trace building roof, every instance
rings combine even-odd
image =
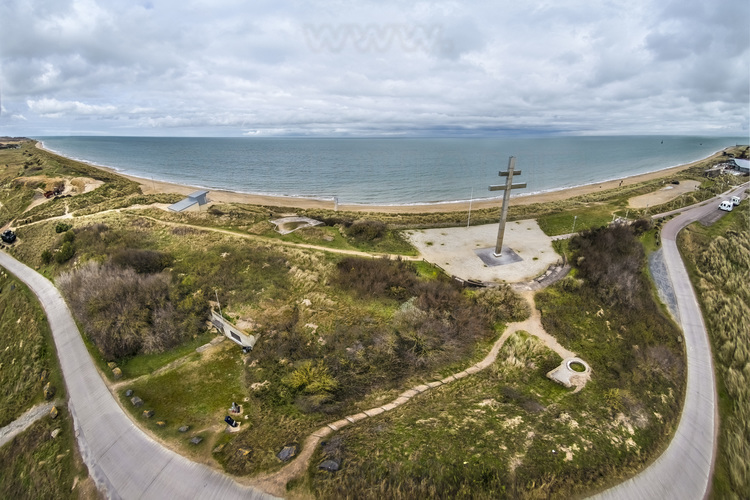
[[[186,198],[174,204],[169,206],[168,209],[176,212],[180,212],[198,203],[198,200],[191,198]]]
[[[205,196],[210,191],[206,190],[198,190],[188,195],[188,198],[198,198],[202,196]]]

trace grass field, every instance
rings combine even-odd
[[[64,389],[54,358],[54,350],[48,324],[45,316],[37,300],[24,284],[0,267],[0,347],[0,427],[6,425],[36,403],[43,401],[42,387],[50,380],[60,393]]]
[[[695,223],[680,233],[678,242],[697,292],[713,347],[719,394],[720,428],[719,446],[713,481],[712,498],[744,498],[750,489],[750,443],[747,431],[750,420],[750,374],[748,370],[750,354],[750,231],[747,200],[743,204],[708,228]]]
[[[98,498],[98,493],[92,483],[77,451],[71,418],[65,407],[60,407],[60,413],[56,419],[45,416],[0,449],[0,498],[19,500],[54,499],[91,499]],[[59,434],[53,438],[50,433],[55,430],[59,430]]]

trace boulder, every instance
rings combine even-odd
[[[54,396],[56,392],[56,388],[53,386],[51,386],[51,382],[48,382],[44,387],[43,391],[45,399],[47,400],[51,400]]]
[[[330,459],[328,459],[321,463],[317,468],[331,472],[333,472],[338,471],[340,467],[340,462],[336,460]]]
[[[142,416],[145,418],[149,418],[153,417],[155,413],[154,410],[145,410],[142,412]]]
[[[127,389],[125,393],[125,396],[129,398],[133,395],[133,390],[131,389]]]
[[[50,411],[50,414],[49,414],[52,419],[56,419],[59,414],[59,411],[54,405]]]
[[[187,432],[190,428],[191,427],[186,425],[184,426],[179,427],[178,431],[182,433],[183,433]]]
[[[132,398],[131,397],[131,402],[135,407],[139,407],[143,405],[143,400],[140,398],[136,396]]]
[[[114,369],[117,366],[115,362],[108,362],[107,364],[110,369]]]
[[[203,438],[200,436],[196,436],[191,439],[190,438],[190,443],[194,445],[200,444],[202,442]]]
[[[61,431],[61,429],[57,428],[59,429],[54,429],[50,434],[51,438],[53,439],[57,437]]]
[[[48,370],[45,369],[44,371],[43,369],[40,375],[40,381],[43,383],[48,381],[49,374]]]
[[[297,452],[297,445],[287,445],[276,455],[281,461],[285,462],[289,460],[295,456]]]
[[[162,428],[166,426],[166,421],[157,421],[156,424],[157,426]]]
[[[123,375],[121,370],[119,367],[115,367],[112,371],[114,379],[117,380],[121,379]]]

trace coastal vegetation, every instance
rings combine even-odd
[[[571,244],[575,274],[535,296],[544,326],[565,347],[574,351],[593,367],[591,379],[581,391],[563,388],[544,376],[561,363],[561,357],[524,331],[511,335],[502,346],[497,362],[485,371],[418,396],[418,404],[405,405],[329,436],[316,451],[306,476],[294,486],[302,491],[308,489],[320,498],[415,498],[443,496],[454,498],[568,498],[598,489],[635,473],[664,446],[675,427],[681,407],[685,365],[679,331],[652,300],[644,270],[644,253],[633,231],[625,226],[587,232]],[[615,248],[622,253],[622,262],[614,274],[600,265]],[[325,460],[336,460],[342,468],[334,475],[317,468]]]
[[[750,224],[747,201],[708,228],[695,222],[681,233],[678,242],[682,254],[688,264],[688,268],[699,299],[713,348],[719,394],[720,430],[718,453],[713,482],[712,498],[743,498],[750,489],[750,443],[748,439],[748,427],[750,423],[750,316]]]

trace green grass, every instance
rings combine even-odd
[[[191,357],[191,361],[170,371],[128,384],[119,391],[122,405],[150,429],[160,435],[168,437],[183,436],[176,431],[180,426],[189,425],[193,431],[184,440],[196,433],[204,432],[210,434],[216,431],[211,428],[219,424],[223,430],[222,421],[233,401],[241,403],[246,393],[243,381],[244,366],[240,348],[227,341],[204,354],[196,353]],[[132,389],[135,395],[144,400],[144,407],[135,408],[124,394],[127,389]],[[143,410],[155,410],[155,416],[147,421],[141,417]],[[165,420],[168,426],[161,428],[156,426],[156,421]]]
[[[43,400],[42,389],[46,382],[42,382],[42,375],[44,371],[60,393],[64,388],[54,358],[54,349],[46,317],[35,297],[28,288],[17,279],[0,267],[0,347],[0,386],[3,390],[0,394],[0,427],[6,425],[36,403]]]
[[[133,378],[149,374],[162,367],[163,367],[176,360],[189,355],[194,352],[196,348],[209,342],[215,335],[209,331],[203,334],[186,343],[162,353],[145,354],[122,360],[119,364],[125,379],[129,378]]]
[[[84,486],[80,482],[73,488],[76,477],[80,481],[87,479],[88,473],[78,454],[71,419],[65,407],[59,407],[60,414],[54,420],[47,416],[43,417],[29,428],[0,449],[0,498],[15,499],[65,499],[92,498],[94,488],[89,482]],[[50,433],[56,429],[61,429],[56,438],[51,438]]]

